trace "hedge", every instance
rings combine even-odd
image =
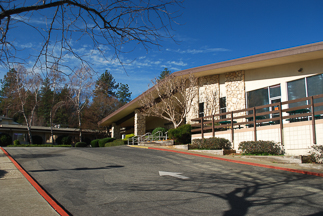
[[[75,145],[75,147],[87,147],[87,143],[83,142],[77,142]]]
[[[44,144],[38,144],[40,145],[36,144],[20,144],[16,145],[8,145],[8,147],[72,147],[72,145],[60,145]]]
[[[164,135],[166,134],[164,133],[168,131],[164,128],[162,127],[158,127],[156,128],[152,131],[152,135],[155,135],[156,133],[156,136],[160,136],[159,135],[157,132],[161,131],[163,133],[160,135]]]
[[[58,136],[55,141],[57,144],[71,144],[72,142],[72,137],[70,136],[64,135],[60,135],[62,136]]]
[[[168,135],[170,139],[173,139],[175,144],[187,144],[191,142],[191,125],[187,124],[186,124],[174,129],[169,129],[168,131]]]
[[[108,137],[109,138],[104,138],[99,140],[98,145],[99,143],[99,147],[105,147],[105,144],[109,142],[111,142],[115,140],[114,138]]]
[[[118,140],[115,140],[111,142],[106,143],[105,146],[106,147],[118,146],[123,145],[125,144],[124,140],[120,139],[116,139]]]
[[[280,155],[284,153],[282,149],[280,144],[273,141],[266,141],[260,140],[258,141],[244,141],[240,143],[238,148],[240,151],[241,149],[243,154],[254,154],[269,155],[267,154],[276,155]]]
[[[91,141],[91,146],[94,147],[99,147],[99,140],[101,139],[96,139]]]
[[[214,150],[227,149],[231,149],[231,142],[228,140],[224,138],[214,137],[215,138],[200,139],[196,139],[192,140],[192,144],[190,146],[189,144],[189,149],[203,149]]]

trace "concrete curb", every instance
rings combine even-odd
[[[33,179],[19,164],[19,163],[14,160],[6,150],[1,147],[0,148],[4,153],[11,161],[22,174],[37,191],[49,204],[56,212],[62,216],[68,216],[71,215],[67,213],[50,195]]]

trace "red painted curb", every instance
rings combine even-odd
[[[316,176],[323,177],[323,173],[319,173],[306,171],[294,169],[280,167],[267,165],[241,161],[230,159],[223,158],[212,156],[203,155],[199,154],[192,153],[179,151],[167,149],[156,148],[152,147],[148,147],[148,149],[164,151],[172,152],[189,155],[207,158],[218,160],[241,164],[254,166],[267,168],[272,169],[281,170],[285,171],[298,173],[307,175],[311,175]]]
[[[17,168],[31,184],[37,191],[52,207],[56,212],[62,216],[69,216],[69,214],[60,206],[48,195],[46,191],[44,191],[41,187],[26,171],[12,158],[8,152],[1,147],[0,147],[1,149],[4,153],[13,163]]]

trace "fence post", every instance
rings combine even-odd
[[[203,131],[204,124],[203,121],[203,117],[201,117],[201,135],[203,140],[204,136],[204,131],[203,133],[204,129]]]
[[[256,109],[257,108],[253,107],[253,113],[254,127],[254,141],[257,141],[257,137],[256,122]]]
[[[279,119],[280,123],[280,129],[281,141],[281,145],[283,145],[283,123],[282,108],[282,102],[280,102],[279,105],[279,111],[280,121]]]
[[[214,123],[214,115],[212,115],[212,136],[215,137]]]
[[[316,144],[316,137],[315,120],[314,105],[314,100],[312,95],[310,102],[311,102],[312,119],[312,127],[313,139],[313,143]]]
[[[234,149],[234,135],[233,120],[233,111],[231,111],[231,139],[233,146]]]

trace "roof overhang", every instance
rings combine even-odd
[[[178,76],[184,76],[193,73],[197,77],[201,77],[211,75],[243,70],[247,70],[278,65],[317,59],[323,58],[323,42],[316,43],[277,51],[276,51],[255,55],[232,60],[207,65],[184,70],[173,73],[173,75]],[[136,109],[140,107],[139,100],[144,93],[133,100],[100,121],[98,124],[102,126],[107,126],[132,113]],[[153,87],[152,87],[145,92],[151,91]]]

